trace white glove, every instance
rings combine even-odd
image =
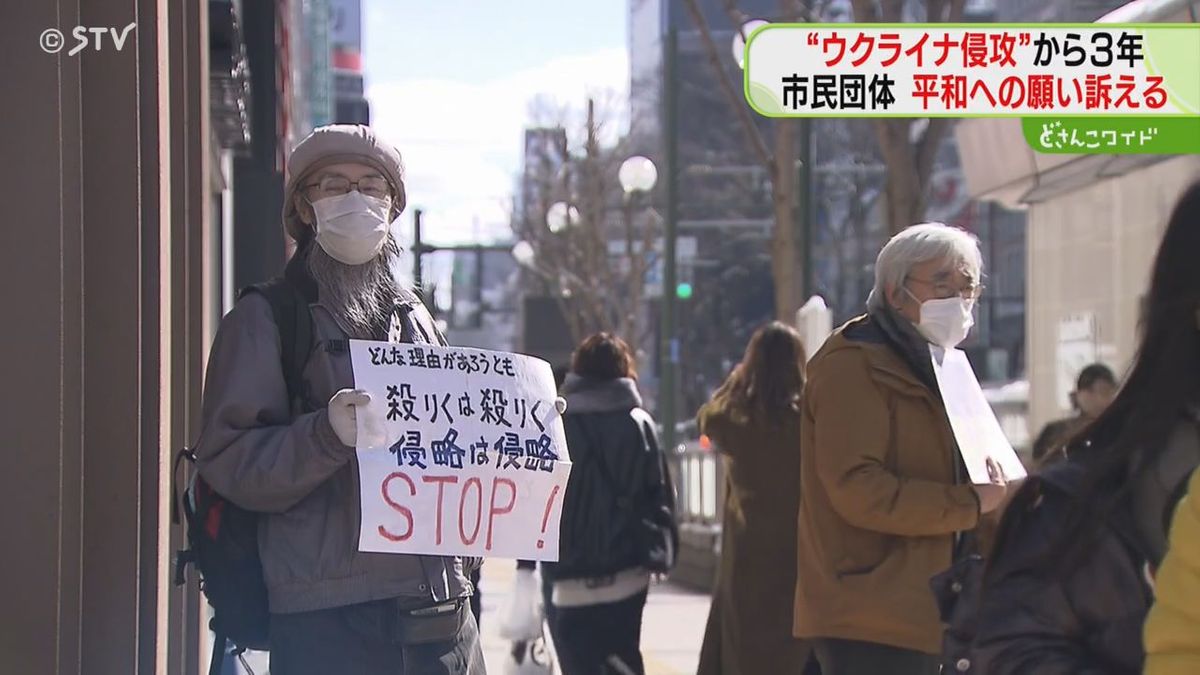
[[[364,390],[343,389],[337,392],[329,401],[327,413],[330,424],[340,441],[345,445],[351,447],[357,447],[357,407],[366,406],[371,400],[369,393]]]
[[[567,402],[565,398],[561,397],[557,397],[554,402],[554,406],[559,415],[563,415],[567,408]]]

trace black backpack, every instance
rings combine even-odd
[[[179,523],[178,509],[180,504],[186,517],[188,549],[176,553],[175,585],[186,584],[186,566],[192,562],[200,573],[200,587],[214,611],[209,627],[215,635],[209,674],[220,675],[227,642],[232,642],[238,657],[247,649],[267,650],[269,619],[267,592],[257,543],[258,513],[242,509],[213,490],[194,469],[195,456],[189,448],[185,448],[178,453],[174,467],[176,474],[181,461],[193,462],[192,482],[184,492],[182,502],[177,497],[172,500],[172,522]],[[302,372],[313,343],[312,318],[307,301],[295,286],[282,277],[248,287],[239,293],[239,299],[250,293],[259,293],[269,302],[280,338],[282,368],[291,404],[304,395]]]

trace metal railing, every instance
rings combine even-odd
[[[678,515],[681,525],[719,525],[721,520],[721,509],[724,499],[725,485],[723,464],[717,452],[701,448],[698,442],[690,441],[679,445],[671,458],[672,474],[676,489]]]

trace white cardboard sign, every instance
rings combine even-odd
[[[528,356],[475,349],[350,340],[350,350],[356,388],[366,390],[373,399],[358,416],[358,458],[361,492],[360,552],[497,557],[553,561],[558,559],[559,521],[570,465],[551,367],[547,362]]]
[[[931,346],[932,361],[937,381],[960,453],[972,484],[984,485],[1023,478],[1026,474],[1025,468],[1009,442],[985,397],[965,353],[957,349],[943,349]]]

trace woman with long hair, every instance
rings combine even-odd
[[[1169,220],[1153,266],[1149,291],[1144,300],[1140,344],[1125,383],[1106,411],[1065,445],[1065,459],[1026,482],[1007,508],[985,576],[971,656],[959,660],[959,670],[999,675],[1022,673],[1141,673],[1144,655],[1140,631],[1153,598],[1152,574],[1166,553],[1168,523],[1190,473],[1200,460],[1200,219],[1200,182],[1184,191]]]
[[[700,430],[713,441],[725,465],[726,489],[719,570],[701,655],[699,675],[754,675],[759,673],[802,674],[809,656],[808,644],[792,636],[793,592],[796,579],[796,547],[800,460],[800,403],[804,380],[805,352],[797,331],[776,321],[758,330],[750,340],[743,359],[698,415]]]

